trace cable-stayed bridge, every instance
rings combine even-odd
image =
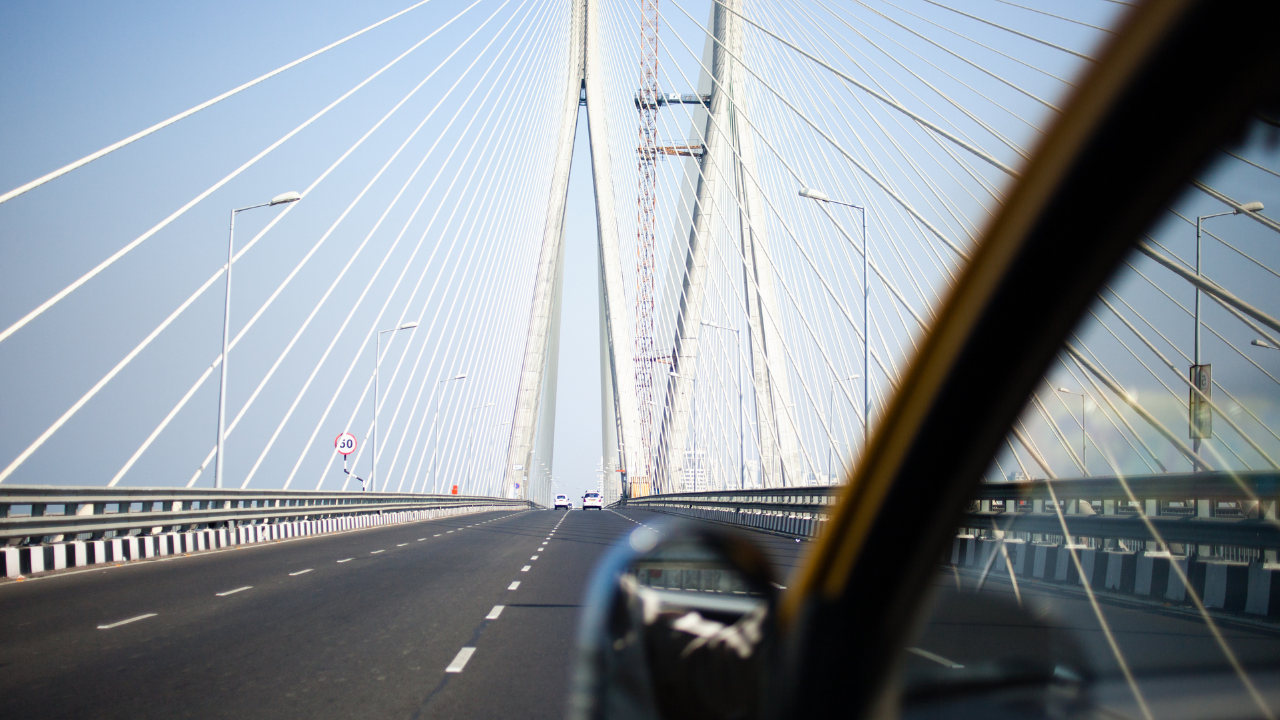
[[[596,440],[556,434],[557,410],[595,415],[597,408],[557,408],[565,384],[599,383],[599,487],[607,502],[716,520],[754,501],[782,520],[744,523],[793,536],[815,533],[829,487],[842,484],[896,390],[932,318],[1028,159],[1129,9],[1126,2],[687,0],[429,0],[411,5],[337,13],[313,30],[253,32],[259,48],[235,60],[190,16],[193,49],[178,69],[119,78],[111,96],[36,89],[13,62],[5,72],[19,100],[3,121],[23,143],[5,152],[0,212],[11,273],[0,316],[6,426],[0,438],[0,482],[14,548],[87,541],[86,562],[127,560],[368,527],[370,513],[397,512],[406,523],[553,504],[557,483],[596,488],[596,477],[568,479],[554,451]],[[1162,486],[1157,497],[1098,491],[1097,512],[1274,520],[1275,499],[1256,474],[1280,472],[1280,244],[1268,208],[1280,207],[1275,121],[1263,117],[1237,147],[1224,151],[1132,253],[1046,375],[988,474],[991,482],[1201,475],[1222,480],[1219,491]],[[595,278],[566,272],[567,227],[581,217],[594,224]],[[598,346],[599,378],[561,377],[561,351],[583,336]],[[566,289],[594,284],[598,328],[562,325]],[[1273,545],[1242,546],[1229,539],[1203,545],[1203,556],[1274,563]],[[637,508],[581,531],[594,540],[610,539],[652,514]],[[171,513],[110,528],[75,518],[131,512]],[[511,519],[516,536],[589,521]],[[500,538],[465,551],[478,565],[511,554]],[[378,530],[434,537],[495,526],[488,516],[440,531]],[[224,532],[194,547],[153,536]],[[32,16],[32,31],[53,38],[60,18]],[[1122,532],[1097,546],[1136,549],[1144,542]],[[591,197],[570,193],[571,173],[590,175]],[[160,58],[136,49],[117,65],[110,72]],[[244,529],[281,523],[297,525],[280,537]],[[1011,507],[993,490],[974,512]],[[548,587],[548,606],[577,602]],[[1086,496],[1066,512],[1094,515]],[[57,567],[79,566],[73,547]],[[39,525],[60,510],[68,523]]]

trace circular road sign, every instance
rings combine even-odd
[[[341,433],[335,440],[335,447],[339,453],[345,456],[355,451],[357,444],[356,437],[349,433]]]

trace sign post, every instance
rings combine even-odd
[[[351,475],[351,474],[347,467],[347,459],[349,455],[355,451],[358,444],[357,440],[354,435],[345,432],[335,437],[335,448],[337,452],[343,455],[344,460],[343,469],[344,473]],[[362,491],[365,491],[365,481],[357,476],[351,476],[360,481]]]

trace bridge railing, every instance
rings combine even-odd
[[[1101,477],[981,484],[969,512],[960,520],[961,535],[1021,534],[1034,541],[1062,539],[1062,522],[1052,507],[1055,496],[1074,541],[1110,547],[1123,540],[1130,549],[1136,549],[1135,543],[1155,542],[1152,527],[1169,544],[1197,546],[1199,554],[1220,554],[1236,559],[1261,558],[1264,551],[1280,550],[1280,521],[1276,521],[1276,500],[1280,495],[1280,472],[1204,472],[1126,477]],[[820,533],[836,500],[837,487],[806,487],[655,495],[621,501],[619,505],[717,521],[784,535],[812,538]]]
[[[527,508],[530,502],[486,497],[397,493],[211,489],[66,487],[50,486],[0,486],[0,539],[10,545],[33,544],[60,539],[94,539],[132,535],[154,535],[183,531],[340,518],[361,515],[439,509],[472,510],[483,508]]]
[[[940,563],[976,577],[1001,576],[1014,582],[1040,582],[1120,594],[1164,605],[1191,606],[1197,597],[1209,611],[1280,618],[1280,522],[1277,518],[1280,472],[1206,472],[1113,478],[1103,477],[983,484],[957,526],[957,535]],[[819,536],[836,501],[837,487],[798,488],[673,494],[628,499],[618,505],[719,522],[796,538]]]
[[[616,503],[620,507],[636,508],[736,525],[774,534],[799,537],[817,537],[836,501],[838,487],[818,486],[814,487],[784,488],[668,494],[625,499]]]

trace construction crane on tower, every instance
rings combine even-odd
[[[654,412],[660,406],[656,399],[654,375],[657,363],[672,363],[670,356],[656,354],[654,337],[656,216],[657,204],[657,162],[664,156],[702,157],[705,148],[701,145],[658,145],[657,130],[658,111],[662,106],[688,104],[709,107],[710,95],[663,93],[658,89],[658,0],[641,0],[641,23],[640,84],[635,96],[635,104],[639,114],[637,221],[637,277],[635,347],[635,382],[640,425],[641,454],[644,464],[638,473],[630,473],[630,494],[635,498],[660,491],[654,484]]]
[[[640,55],[640,84],[636,99],[640,120],[639,125],[637,219],[637,276],[635,350],[635,382],[640,423],[641,454],[644,466],[630,473],[630,489],[632,497],[653,494],[653,420],[655,401],[653,369],[655,357],[654,320],[655,221],[657,198],[657,115],[659,107],[658,74],[658,0],[641,0]]]

